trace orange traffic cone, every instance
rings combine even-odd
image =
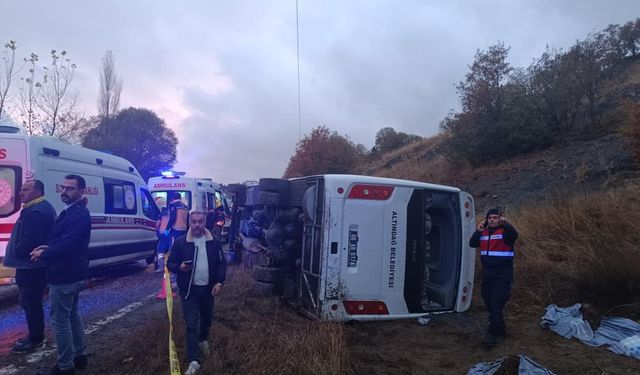
[[[166,285],[168,278],[170,281],[170,275],[168,271],[165,266],[165,270],[162,281],[161,290],[156,294],[156,298],[159,299],[166,299]],[[172,297],[176,297],[177,296],[176,292],[172,292]]]
[[[166,299],[166,280],[165,282],[166,272],[165,275],[163,277],[161,285],[161,290],[156,294],[156,298],[159,299]]]

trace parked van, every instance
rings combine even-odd
[[[224,214],[224,219],[217,223],[215,230],[219,230],[224,242],[228,237],[228,229],[230,222],[230,210],[220,184],[215,182],[210,178],[199,178],[186,176],[184,172],[165,172],[162,176],[149,178],[148,185],[152,195],[160,209],[164,208],[169,202],[172,193],[179,192],[183,201],[190,211],[195,210],[203,212],[208,212],[214,210],[221,210]]]
[[[470,307],[474,270],[475,254],[467,241],[475,229],[475,212],[473,197],[457,188],[413,181],[352,175],[321,175],[290,180],[261,179],[258,186],[229,185],[229,190],[236,195],[232,228],[232,235],[237,234],[234,248],[243,252],[243,262],[251,267],[257,289],[279,294],[306,313],[322,319],[341,321],[350,320],[378,320],[416,317],[431,313],[462,312]]]
[[[18,195],[23,182],[32,179],[39,179],[45,184],[45,196],[59,214],[64,207],[60,199],[60,187],[66,174],[78,174],[85,178],[87,186],[86,193],[92,224],[92,229],[89,250],[90,267],[110,265],[144,259],[149,263],[153,262],[156,248],[155,221],[160,213],[143,179],[130,162],[122,158],[64,142],[52,137],[29,136],[21,134],[4,132],[0,131],[0,261],[4,258],[6,247],[13,227],[19,217],[21,206]],[[15,269],[0,267],[0,282],[11,283]]]

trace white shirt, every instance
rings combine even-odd
[[[194,242],[196,249],[196,260],[193,279],[193,285],[198,285],[200,286],[209,284],[209,278],[208,259],[206,249],[206,238],[207,237],[203,236],[198,238],[194,238]]]

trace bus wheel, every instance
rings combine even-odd
[[[263,265],[256,265],[252,267],[251,272],[253,277],[256,281],[261,282],[275,283],[280,282],[284,280],[285,272],[285,268],[275,267],[271,267]]]
[[[261,190],[265,191],[269,191],[281,193],[288,191],[290,184],[288,180],[273,178],[261,178],[259,181],[259,186]]]
[[[266,282],[254,281],[254,291],[256,295],[261,296],[272,296],[274,293],[274,284],[269,282]]]

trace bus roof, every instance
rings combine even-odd
[[[313,177],[323,177],[326,181],[334,183],[341,183],[339,182],[347,183],[356,182],[370,184],[383,184],[397,186],[410,186],[443,191],[457,192],[461,192],[461,189],[449,186],[416,181],[381,177],[358,175],[334,174],[325,174],[327,175],[308,176],[304,178]]]

